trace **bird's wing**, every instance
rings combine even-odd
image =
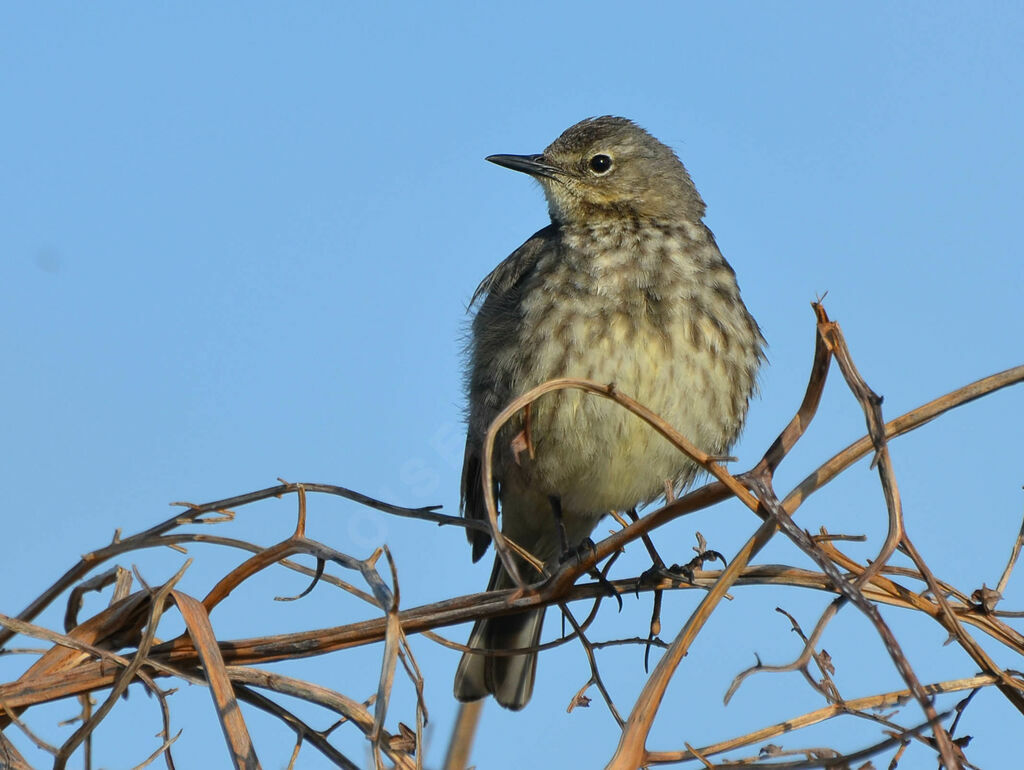
[[[494,295],[499,296],[505,294],[518,285],[522,278],[530,272],[555,235],[556,229],[555,225],[551,224],[537,232],[491,271],[479,284],[470,300],[469,307],[473,307],[479,299]]]
[[[511,341],[518,321],[517,310],[522,284],[531,276],[539,261],[556,243],[557,229],[553,224],[536,233],[494,269],[478,286],[470,302],[470,308],[483,299],[473,325],[467,382],[470,390],[467,438],[461,484],[461,512],[467,518],[487,521],[487,514],[482,485],[482,442],[487,429],[494,418],[505,405],[498,391],[501,384],[510,389],[513,383],[500,383],[503,374],[494,362],[495,340]],[[473,546],[473,561],[478,560],[490,543],[490,536],[483,532],[467,529],[467,537]]]

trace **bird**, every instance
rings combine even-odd
[[[626,117],[604,116],[585,119],[567,129],[539,155],[489,155],[487,161],[532,176],[544,189],[550,221],[488,274],[471,297],[473,315],[466,346],[467,435],[461,486],[461,512],[467,519],[487,520],[482,481],[483,440],[492,421],[517,395],[553,378],[576,377],[611,385],[653,410],[709,455],[724,456],[740,434],[765,356],[765,338],[741,298],[735,274],[703,220],[706,207],[689,174],[673,150]],[[528,426],[522,413],[501,428],[493,448],[493,477],[503,533],[549,568],[557,566],[567,550],[586,542],[599,520],[612,511],[628,511],[688,487],[701,469],[639,418],[610,401],[573,390],[557,390],[532,403]],[[456,672],[454,694],[464,703],[492,695],[505,709],[522,710],[533,692],[542,624],[544,608],[477,620]],[[482,557],[491,539],[487,532],[466,528],[474,562]],[[496,557],[488,591],[516,585]],[[515,555],[521,576],[543,577]],[[523,451],[524,430],[530,451]]]

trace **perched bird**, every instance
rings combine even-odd
[[[486,520],[481,471],[484,436],[494,417],[514,398],[551,378],[576,377],[614,385],[664,418],[700,448],[712,455],[724,455],[740,434],[763,355],[764,340],[756,322],[743,304],[734,274],[702,219],[706,208],[687,171],[672,150],[628,119],[607,116],[588,119],[570,127],[540,155],[490,155],[489,161],[533,176],[544,188],[551,221],[502,262],[477,287],[470,306],[478,305],[467,350],[468,429],[461,489],[463,515]],[[565,544],[578,546],[606,513],[631,509],[691,483],[699,467],[638,418],[612,402],[574,390],[561,390],[541,397],[531,408],[528,436],[533,453],[515,448],[513,439],[525,430],[522,416],[506,425],[496,440],[493,471],[504,533],[548,566],[557,566]],[[455,679],[455,697],[468,702],[492,694],[503,707],[520,710],[531,699],[538,654],[489,655],[480,652],[463,655]],[[467,646],[479,650],[516,650],[539,645],[543,609],[477,621]],[[484,554],[491,537],[477,530],[467,530],[475,562]],[[488,590],[512,587],[512,581],[496,558]],[[537,571],[521,560],[517,563],[524,580],[540,579]]]

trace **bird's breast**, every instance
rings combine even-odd
[[[753,386],[759,348],[730,271],[701,266],[712,257],[684,235],[636,233],[568,243],[564,253],[542,265],[524,296],[517,349],[528,352],[528,363],[522,370],[519,392],[556,377],[578,377],[609,384],[655,411],[705,452],[718,453],[731,444],[739,430]],[[695,470],[691,462],[640,419],[609,400],[575,391],[561,391],[543,396],[532,408],[531,437],[536,454],[523,470],[538,484],[560,497],[568,510],[591,511],[628,508],[661,495],[667,483],[677,486],[690,480]],[[722,291],[718,283],[732,280],[732,291]]]

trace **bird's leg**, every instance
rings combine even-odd
[[[635,588],[638,596],[640,586],[647,584],[656,584],[667,571],[666,566],[649,535],[643,534],[642,539],[652,561],[652,567],[640,575],[636,582]],[[661,623],[660,616],[664,591],[655,589],[648,638],[644,658],[645,672],[649,667],[649,656],[653,643],[659,636],[661,629]],[[632,522],[636,522],[639,517],[635,507],[626,512]],[[674,498],[674,487],[670,482],[666,482],[666,500],[671,493]]]
[[[550,495],[549,500],[557,527],[560,541],[560,551],[563,561],[569,550],[566,531],[564,524],[560,498],[554,495]]]
[[[586,550],[592,552],[596,549],[593,542],[588,536],[575,547],[570,547],[564,523],[560,498],[552,494],[549,498],[558,531],[560,546],[560,562],[564,562],[571,557],[579,559]]]
[[[559,535],[561,549],[559,562],[563,563],[571,558],[580,561],[586,552],[592,553],[596,551],[596,546],[591,538],[587,537],[574,548],[570,548],[563,518],[560,498],[552,494],[549,498]],[[595,566],[589,572],[590,576],[602,585],[610,596],[616,598],[621,612],[622,606],[622,599],[618,592],[610,582]]]
[[[642,537],[642,541],[646,548],[652,561],[652,567],[641,574],[637,581],[637,592],[641,585],[657,583],[663,575],[666,570],[666,566],[664,561],[660,556],[649,535],[645,534]],[[626,512],[632,522],[636,522],[639,517],[635,507]]]

